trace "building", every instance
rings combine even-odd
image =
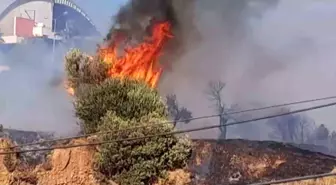
[[[2,43],[19,43],[27,38],[42,37],[53,38],[58,39],[66,37],[81,37],[98,36],[99,33],[91,20],[85,12],[70,0],[1,0],[0,13],[0,30]]]

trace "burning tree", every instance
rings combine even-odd
[[[76,89],[78,94],[78,91],[84,87],[89,85],[98,84],[104,81],[108,76],[107,72],[109,65],[97,58],[95,59],[90,56],[80,52],[77,48],[69,52],[68,53],[65,59],[66,61],[65,66],[67,73],[67,79],[69,90],[68,88],[69,93],[73,95],[76,92],[72,92]]]
[[[113,41],[110,46],[102,49],[100,49],[100,57],[106,62],[112,65],[108,71],[108,75],[111,77],[116,77],[123,78],[128,77],[134,79],[140,79],[145,81],[150,87],[154,88],[157,84],[163,69],[158,62],[162,49],[164,45],[167,41],[172,36],[170,32],[170,25],[167,21],[163,23],[160,23],[154,26],[152,36],[149,42],[145,42],[141,44],[134,48],[130,48],[126,49],[123,57],[119,58],[118,55],[118,47],[121,42],[119,38]]]
[[[141,118],[151,113],[156,113],[164,117],[167,117],[167,110],[157,91],[148,87],[149,86],[141,81],[130,79],[111,78],[100,84],[88,87],[75,102],[76,115],[82,120],[85,133],[92,133],[98,131],[99,124],[102,124],[101,119],[108,111],[112,111],[116,116],[130,120],[140,121]]]
[[[70,52],[66,58],[66,66],[68,77],[69,92],[74,95],[74,104],[77,116],[81,120],[85,133],[97,133],[99,141],[109,141],[109,143],[99,147],[96,160],[96,169],[107,177],[121,184],[148,184],[163,176],[164,172],[185,166],[191,151],[190,141],[185,138],[171,135],[161,135],[165,133],[173,131],[173,125],[168,123],[168,111],[166,105],[155,88],[159,81],[163,68],[159,62],[159,57],[165,44],[172,36],[170,23],[166,21],[161,21],[151,24],[152,34],[142,42],[132,46],[126,38],[121,36],[119,31],[112,37],[104,47],[99,47],[96,58],[86,55],[77,50]],[[141,137],[156,134],[161,134],[157,137],[135,140],[127,140],[136,137]],[[127,47],[123,53],[118,50],[126,45]],[[99,133],[111,130],[111,134]],[[119,140],[119,142],[110,142],[114,140]]]

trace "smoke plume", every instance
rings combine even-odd
[[[172,24],[176,25],[176,21],[174,9],[171,5],[171,0],[156,1],[150,0],[143,0],[139,1],[135,0],[131,0],[126,5],[122,6],[118,13],[115,15],[114,20],[115,21],[106,39],[111,39],[114,35],[121,32],[127,37],[131,39],[138,39],[142,40],[146,34],[147,36],[152,21],[168,21]]]
[[[171,73],[165,76],[161,85],[164,91],[172,90],[180,99],[185,101],[185,106],[192,108],[195,115],[210,114],[212,110],[204,106],[209,104],[202,91],[208,81],[220,79],[227,84],[224,94],[227,104],[237,103],[244,108],[250,108],[254,102],[262,106],[327,96],[335,94],[335,89],[332,84],[335,79],[335,74],[333,69],[335,42],[333,34],[335,30],[331,21],[335,14],[336,4],[330,1],[309,1],[291,2],[283,0],[275,4],[267,5],[268,1],[259,1],[261,9],[257,9],[247,2],[238,1],[226,6],[221,6],[225,1],[221,1],[217,4],[213,3],[213,7],[207,10],[199,4],[195,22],[197,28],[201,34],[202,40],[199,44],[190,44],[187,51],[179,61],[175,62]],[[322,122],[333,128],[331,116],[327,111],[322,109],[307,115],[315,117],[317,123]],[[253,124],[261,133],[265,131],[264,127],[259,127]],[[251,132],[250,128],[245,130],[245,134]],[[208,135],[213,135],[213,131],[208,131]],[[219,124],[216,119],[214,124]]]
[[[277,1],[263,0],[222,0],[208,1],[194,0],[183,3],[177,0],[155,1],[143,0],[141,1],[132,1],[122,9],[116,17],[116,24],[112,30],[120,29],[125,31],[126,35],[133,35],[137,38],[144,35],[151,19],[166,20],[172,20],[174,27],[174,37],[172,47],[165,51],[164,62],[170,64],[171,69],[166,71],[159,85],[159,90],[164,94],[174,93],[182,104],[193,111],[194,116],[209,115],[214,113],[204,92],[207,88],[208,82],[212,80],[220,80],[226,83],[224,97],[227,104],[238,104],[243,108],[250,108],[256,105],[265,106],[274,104],[328,96],[336,94],[333,83],[336,79],[334,70],[335,60],[336,39],[335,34],[336,28],[332,22],[336,17],[336,3],[328,0],[317,1],[309,0],[290,1],[282,0]],[[267,139],[267,136],[258,135],[265,132],[265,126],[258,127],[257,124],[241,126],[239,138],[255,130],[254,139]],[[321,110],[307,114],[315,118],[315,122],[322,122],[334,129],[330,113],[331,109]],[[218,124],[218,119],[189,122],[189,124],[181,127],[200,126],[207,124]],[[194,137],[214,137],[215,130],[194,133]]]

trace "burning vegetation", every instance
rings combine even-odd
[[[165,67],[160,62],[169,42],[174,38],[174,22],[164,14],[150,15],[147,24],[137,30],[139,23],[143,23],[144,18],[139,22],[127,22],[133,19],[126,15],[133,15],[129,11],[139,13],[141,18],[148,17],[142,10],[147,7],[137,1],[131,1],[132,6],[126,5],[117,16],[118,29],[114,26],[104,44],[98,48],[96,56],[90,56],[77,50],[72,50],[66,57],[66,69],[68,76],[68,92],[73,96],[76,115],[80,120],[83,131],[89,134],[110,131],[122,130],[116,134],[98,134],[96,140],[111,143],[100,146],[95,158],[94,165],[98,172],[107,178],[121,184],[154,184],[160,177],[164,177],[168,171],[184,168],[191,154],[191,143],[186,137],[168,136],[163,135],[142,140],[127,141],[127,139],[171,132],[174,130],[174,125],[168,122],[170,111],[156,89]],[[162,4],[170,1],[159,1],[151,6],[153,11],[160,7],[164,9],[168,7]],[[122,139],[126,139],[126,142],[109,142]],[[136,131],[131,127],[139,127]],[[142,1],[148,3],[151,1]]]
[[[90,56],[76,49],[68,53],[65,64],[68,80],[66,86],[67,92],[73,96],[76,115],[80,120],[82,131],[87,134],[92,134],[96,136],[70,143],[80,143],[99,142],[108,143],[97,147],[75,148],[67,150],[55,150],[49,163],[48,169],[36,170],[36,178],[41,183],[58,183],[59,178],[66,178],[63,183],[71,183],[94,184],[89,182],[103,176],[102,180],[125,185],[142,184],[178,184],[175,178],[173,183],[164,182],[166,175],[175,176],[180,172],[187,174],[183,184],[191,183],[196,184],[233,184],[257,182],[261,179],[271,180],[272,179],[327,172],[331,171],[336,163],[333,157],[299,150],[289,145],[283,145],[272,142],[255,142],[240,140],[226,140],[222,143],[217,141],[197,141],[191,142],[186,136],[164,135],[173,131],[178,120],[191,118],[191,112],[182,107],[176,106],[176,95],[169,96],[166,103],[158,92],[157,87],[168,64],[173,62],[173,56],[164,57],[177,51],[169,47],[171,42],[180,47],[175,41],[179,40],[182,30],[173,7],[181,4],[181,0],[131,0],[126,6],[122,7],[115,18],[115,22],[103,45],[98,48],[96,56]],[[12,163],[7,163],[3,171],[8,173]],[[173,114],[180,114],[173,117],[174,124],[168,122]],[[2,159],[9,162],[15,162],[16,158]],[[315,168],[324,161],[328,162],[321,168]],[[309,157],[313,158],[315,162],[311,163]],[[146,138],[149,134],[156,137]],[[138,137],[146,139],[134,140]],[[181,117],[182,113],[188,117]],[[289,168],[293,171],[289,174]]]
[[[75,91],[79,84],[92,84],[101,82],[106,78],[118,78],[123,79],[128,78],[145,82],[150,88],[156,88],[159,82],[161,76],[167,63],[172,62],[164,59],[164,53],[169,51],[169,43],[174,40],[175,36],[174,32],[177,33],[177,22],[174,16],[172,4],[172,0],[157,1],[146,0],[142,1],[131,1],[121,9],[115,18],[115,22],[105,40],[104,44],[98,47],[97,52],[97,56],[93,57],[83,54],[77,50],[66,57],[67,62],[66,67],[69,72],[68,83],[66,88],[69,94],[74,95]]]
[[[103,61],[111,65],[108,71],[108,76],[113,78],[114,77],[124,78],[126,77],[138,80],[145,81],[150,87],[154,88],[157,84],[162,73],[163,69],[159,62],[159,58],[162,53],[163,48],[166,43],[168,39],[172,37],[171,30],[171,24],[167,22],[153,24],[152,36],[144,42],[135,47],[127,47],[122,57],[118,57],[118,53],[117,49],[122,40],[118,39],[113,40],[108,47],[102,48],[99,49],[99,54]],[[115,38],[121,38],[116,36]]]

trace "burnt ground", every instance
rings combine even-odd
[[[294,177],[301,176],[325,173],[331,172],[334,168],[336,164],[336,157],[298,148],[292,145],[269,141],[258,141],[238,140],[234,140],[217,141],[213,140],[194,140],[194,151],[188,168],[193,176],[192,180],[193,184],[202,185],[213,185],[246,184]]]
[[[269,141],[253,141],[236,139],[219,141],[213,140],[193,140],[193,152],[187,170],[176,170],[173,175],[175,184],[180,185],[190,183],[196,185],[243,185],[251,183],[309,175],[331,172],[334,168],[336,164],[336,157],[320,153],[314,151],[320,151],[328,153],[329,151],[322,147],[306,145],[304,146],[287,144]],[[69,182],[82,182],[79,184],[88,185],[96,184],[91,180],[86,179],[92,176],[92,168],[90,160],[92,157],[86,158],[94,152],[85,148],[75,148],[53,151],[51,157],[52,168],[49,171],[43,170],[39,173],[39,167],[35,167],[34,173],[28,175],[35,177],[37,182],[41,184],[45,182],[50,182],[50,184],[56,184],[60,181]],[[18,144],[23,137],[26,144],[28,140],[39,140],[43,138],[32,133],[16,133],[13,138]],[[0,173],[6,173],[14,177],[17,170],[12,173],[1,167],[0,163]],[[69,161],[69,165],[63,165],[63,161]],[[0,184],[8,181],[0,179]],[[191,174],[191,179],[188,175]],[[305,150],[309,149],[313,151]]]

